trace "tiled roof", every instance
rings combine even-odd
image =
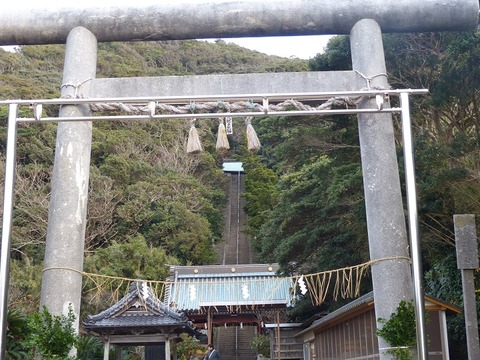
[[[266,305],[285,306],[291,305],[293,298],[292,290],[293,284],[292,279],[288,277],[281,277],[276,275],[277,265],[250,264],[248,265],[209,266],[193,267],[173,267],[166,291],[165,302],[179,310],[186,311],[199,310],[203,307],[210,306],[262,306]]]
[[[91,330],[119,328],[146,327],[190,327],[190,323],[185,315],[170,308],[155,297],[145,282],[133,282],[130,286],[128,294],[115,304],[109,308],[96,315],[87,316],[84,322],[85,328]]]
[[[315,321],[307,328],[295,335],[299,336],[311,330],[322,326],[329,323],[354,310],[362,306],[366,306],[374,303],[374,296],[373,292],[370,292],[354,300],[338,309]],[[461,309],[451,304],[449,304],[437,298],[431,296],[425,293],[425,306],[428,310],[429,307],[437,305],[440,306],[446,310],[452,312],[461,312]]]

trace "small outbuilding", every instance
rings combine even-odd
[[[146,283],[141,281],[131,283],[128,293],[118,302],[109,308],[96,315],[88,316],[83,323],[85,330],[100,337],[105,344],[104,353],[104,360],[109,360],[110,346],[145,346],[145,360],[168,360],[177,358],[174,350],[171,354],[171,348],[175,346],[180,334],[185,332],[192,335],[196,333],[191,323],[185,315],[167,306],[154,295]]]
[[[366,360],[379,359],[378,340],[376,334],[376,323],[373,292],[370,292],[335,311],[315,321],[307,328],[297,333],[296,337],[303,340],[303,360]],[[425,304],[429,320],[426,325],[426,332],[429,340],[428,353],[430,360],[450,360],[449,353],[446,317],[447,313],[460,313],[462,309],[425,294]]]

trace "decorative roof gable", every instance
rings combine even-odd
[[[191,327],[191,324],[185,315],[172,309],[167,306],[156,297],[145,282],[132,282],[128,293],[118,302],[109,308],[96,315],[89,315],[84,322],[85,328],[96,332],[103,332],[102,329],[106,331],[110,332],[114,329],[126,329],[138,331],[138,328],[154,327],[158,330],[175,327]]]

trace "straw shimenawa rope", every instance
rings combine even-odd
[[[249,112],[282,111],[305,110],[305,111],[324,110],[330,110],[334,107],[355,107],[360,97],[355,99],[347,97],[333,97],[318,106],[311,106],[303,103],[297,100],[291,99],[275,104],[269,104],[267,108],[260,104],[251,102],[240,101],[231,103],[225,102],[211,102],[195,103],[195,113],[200,113],[224,111],[233,113],[238,112]],[[114,102],[110,103],[94,103],[90,105],[91,110],[99,112],[120,111],[131,114],[147,114],[151,113],[151,108],[147,105],[143,105],[127,104],[119,102]],[[159,114],[187,114],[192,113],[192,105],[190,104],[176,106],[162,103],[156,103],[156,109]]]
[[[300,276],[295,277],[294,293],[299,285],[299,279],[302,278],[308,290],[313,305],[321,305],[325,300],[327,295],[331,290],[334,301],[336,301],[340,295],[343,299],[356,297],[360,295],[361,285],[361,280],[367,273],[371,266],[383,261],[393,261],[397,260],[410,261],[409,257],[394,256],[396,257],[387,257],[370,261],[362,264],[338,269]]]
[[[368,272],[371,266],[383,261],[410,261],[409,257],[400,257],[396,256],[377,259],[361,264],[343,268],[310,274],[297,275],[290,277],[278,277],[278,286],[285,281],[293,283],[292,289],[294,299],[298,298],[297,290],[299,287],[299,281],[302,277],[313,305],[321,305],[325,300],[330,292],[334,301],[340,296],[343,298],[352,298],[360,295],[360,288],[362,280]],[[150,288],[155,296],[160,299],[164,296],[166,288],[174,284],[174,282],[159,281],[151,280],[143,280],[89,273],[66,267],[50,267],[44,269],[43,272],[54,270],[63,270],[72,271],[80,274],[88,279],[85,286],[88,289],[86,294],[92,303],[112,304],[116,302],[128,292],[129,285],[133,282],[145,282]],[[223,280],[213,281],[210,279],[203,279],[199,278],[195,284],[211,286],[211,291],[215,292],[218,287],[223,287],[227,284]],[[263,279],[254,278],[247,281],[243,279],[238,281],[242,283],[272,281]],[[232,285],[232,280],[227,283]]]
[[[332,97],[321,104],[317,106],[311,106],[303,103],[297,100],[291,99],[275,104],[270,104],[266,107],[258,103],[250,101],[240,101],[231,103],[222,101],[218,102],[213,102],[193,103],[182,105],[172,105],[159,102],[139,105],[119,102],[103,103],[93,103],[89,105],[92,112],[110,112],[119,111],[130,115],[153,114],[184,114],[201,113],[228,112],[232,113],[239,112],[260,112],[268,114],[268,111],[289,111],[300,110],[304,111],[325,110],[330,110],[333,108],[344,108],[355,107],[360,98],[338,97]],[[196,127],[195,128],[195,118],[191,123],[187,145],[187,153],[195,153],[203,151]],[[252,117],[248,117],[246,121],[246,133],[249,151],[255,152],[260,150],[261,144],[255,131],[251,123]],[[216,149],[221,151],[230,149],[226,128],[222,118],[220,118],[216,145]],[[317,114],[317,116],[323,117],[328,116],[328,114]]]

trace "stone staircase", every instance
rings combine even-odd
[[[303,343],[302,339],[293,336],[300,331],[296,328],[287,329],[289,328],[283,328],[281,331],[280,345],[278,347],[276,333],[274,329],[272,329],[270,339],[270,347],[271,351],[272,359],[279,359],[299,360],[303,359]],[[280,357],[278,356],[280,351]]]
[[[238,326],[217,327],[214,331],[214,343],[220,354],[221,360],[252,360],[256,359],[256,353],[251,348],[252,341],[255,336],[257,331],[255,326],[244,326],[236,325]]]
[[[245,198],[241,196],[243,190],[245,174],[239,173],[226,174],[229,178],[229,192],[227,208],[226,225],[226,230],[224,234],[224,242],[223,265],[247,264],[251,263],[251,259],[250,244],[245,232],[245,225],[246,215],[244,211],[245,202]],[[240,324],[226,326],[222,326],[214,328],[214,345],[219,352],[222,360],[252,360],[256,359],[256,354],[251,348],[252,341],[256,334],[257,330],[255,326],[240,326]]]
[[[226,229],[224,233],[224,244],[223,263],[224,265],[237,264],[247,264],[251,263],[251,259],[250,242],[246,235],[245,229],[246,215],[243,209],[244,209],[246,202],[245,198],[241,195],[243,191],[244,184],[244,174],[240,173],[241,174],[226,174],[229,178],[229,192],[227,208],[226,225]]]

